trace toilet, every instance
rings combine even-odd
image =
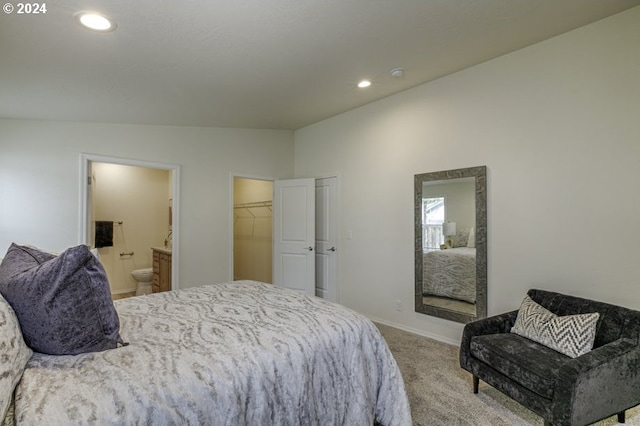
[[[133,270],[131,273],[132,276],[137,283],[136,292],[136,296],[148,294],[152,294],[153,268],[144,268],[142,269]]]

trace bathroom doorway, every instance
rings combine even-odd
[[[82,217],[81,242],[97,249],[108,276],[113,297],[135,294],[138,283],[132,276],[131,271],[154,267],[156,249],[169,254],[171,285],[173,289],[178,288],[177,278],[178,200],[178,166],[125,159],[83,154],[81,164],[83,180],[82,185]],[[100,232],[96,233],[96,224],[107,227],[108,231],[106,239]]]
[[[272,221],[273,181],[269,180],[240,177],[236,176],[233,180],[233,280],[254,280],[263,282],[272,283],[272,239],[273,225]]]

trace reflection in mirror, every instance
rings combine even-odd
[[[415,308],[417,312],[465,323],[486,317],[487,275],[486,171],[485,166],[419,174],[414,176],[415,214]]]

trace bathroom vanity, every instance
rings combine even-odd
[[[172,264],[172,253],[170,248],[152,247],[153,255],[153,274],[152,289],[153,293],[165,291],[170,291],[172,288],[171,272]]]

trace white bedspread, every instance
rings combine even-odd
[[[395,361],[376,327],[365,317],[338,305],[257,282],[239,281],[116,301],[121,323],[121,334],[129,346],[98,353],[69,356],[33,354],[16,393],[15,413],[17,425],[370,425],[376,420],[385,425],[411,425],[411,417],[403,381]]]

